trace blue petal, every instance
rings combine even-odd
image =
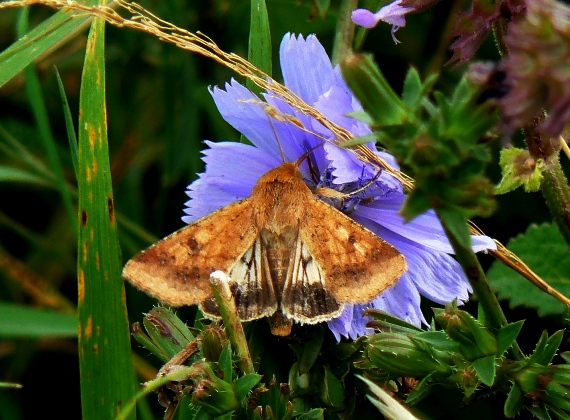
[[[445,252],[450,254],[454,253],[453,249],[446,236],[443,228],[435,212],[431,210],[415,218],[409,222],[405,222],[404,218],[399,213],[402,206],[406,199],[406,195],[394,192],[386,195],[371,203],[360,206],[356,211],[359,216],[364,217],[377,223],[404,237],[421,244],[434,250]],[[489,249],[496,249],[495,243],[488,237],[477,235],[472,235],[473,250],[477,252]]]
[[[326,92],[334,84],[335,78],[333,67],[327,54],[324,48],[314,35],[309,35],[305,41],[301,35],[297,38],[295,35],[288,33],[283,39],[280,48],[280,61],[285,85],[292,90],[310,105],[314,104],[322,94]]]
[[[341,336],[348,337],[354,339],[372,332],[373,331],[365,326],[373,318],[363,315],[363,311],[367,308],[373,308],[385,311],[411,324],[418,326],[427,323],[421,311],[420,304],[421,297],[416,286],[412,280],[405,273],[395,285],[384,292],[367,305],[347,305],[343,311],[341,316],[328,322],[328,327],[339,342]]]
[[[226,83],[225,90],[215,87],[210,92],[222,117],[232,126],[246,137],[257,147],[277,157],[281,157],[281,152],[275,134],[274,127],[269,116],[264,110],[264,106],[262,100],[242,85],[234,80],[230,83]]]
[[[222,142],[218,143],[206,142],[209,148],[204,151],[204,160],[206,164],[206,171],[201,174],[199,179],[188,186],[187,195],[192,199],[185,203],[187,207],[184,211],[187,215],[183,217],[184,222],[189,223],[237,200],[249,196],[254,186],[262,175],[280,164],[277,157],[261,149],[245,144],[234,142]]]
[[[411,324],[418,326],[426,322],[421,310],[420,305],[421,298],[416,286],[406,272],[398,281],[394,286],[387,290],[374,300],[372,302],[370,306],[377,309],[383,310]]]
[[[346,305],[340,317],[331,320],[326,323],[337,340],[340,341],[342,335],[347,338],[355,339],[360,336],[372,333],[374,330],[366,328],[366,324],[373,319],[369,317],[363,317],[363,312],[367,306],[365,305]]]

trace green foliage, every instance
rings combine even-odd
[[[26,338],[39,337],[52,338],[73,337],[77,337],[77,316],[53,311],[33,309],[26,306],[0,302],[0,335],[3,339],[18,337]]]
[[[454,304],[449,304],[445,310],[436,309],[436,320],[444,330],[404,332],[381,332],[364,339],[364,352],[357,366],[380,380],[384,381],[405,376],[418,379],[419,383],[407,397],[406,402],[413,404],[426,397],[438,387],[452,389],[459,387],[463,390],[465,404],[490,392],[500,391],[507,394],[504,410],[506,417],[514,417],[524,407],[536,414],[545,409],[561,413],[565,416],[570,415],[570,406],[562,396],[570,383],[570,365],[550,365],[560,345],[563,334],[559,331],[550,336],[544,332],[533,353],[521,360],[511,360],[504,351],[513,343],[521,329],[522,323],[507,324],[497,331],[493,331]],[[382,313],[370,313],[384,322],[386,328],[389,324]]]
[[[266,5],[265,0],[251,0],[251,12],[249,38],[248,53],[248,61],[264,72],[269,76],[272,76],[272,50],[271,35]],[[260,93],[261,89],[248,79],[246,85],[249,89],[255,93]]]
[[[567,245],[556,227],[550,224],[531,225],[526,232],[509,241],[507,246],[527,263],[529,267],[550,284],[565,295],[570,295],[570,288],[567,280],[570,276],[570,258]],[[511,307],[524,306],[536,309],[539,315],[560,315],[566,312],[566,306],[551,296],[546,294],[521,276],[498,262],[494,262],[488,274],[492,286],[497,292],[499,297],[508,300]]]
[[[468,244],[469,237],[465,219],[478,215],[489,216],[495,207],[491,184],[485,174],[485,169],[491,158],[488,145],[481,141],[496,122],[496,113],[490,104],[479,102],[479,88],[463,79],[456,85],[455,90],[450,97],[432,89],[436,79],[432,74],[423,84],[416,69],[410,69],[404,81],[404,89],[400,99],[369,56],[356,56],[342,64],[343,75],[369,115],[372,127],[380,144],[386,147],[396,158],[404,171],[414,177],[415,186],[408,196],[401,213],[408,221],[432,208],[435,209],[462,243]]]

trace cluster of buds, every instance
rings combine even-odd
[[[516,361],[509,359],[507,352],[514,342],[522,327],[522,322],[508,324],[497,331],[493,331],[464,311],[458,309],[456,304],[450,304],[444,309],[436,309],[435,321],[443,328],[439,330],[422,331],[413,327],[402,328],[401,321],[394,322],[386,314],[370,312],[377,319],[371,324],[390,332],[381,332],[365,339],[363,357],[357,365],[370,376],[383,380],[391,380],[403,377],[418,379],[418,384],[408,393],[406,403],[413,404],[429,395],[434,385],[463,389],[466,401],[478,396],[477,392],[500,391],[508,394],[504,408],[506,417],[514,417],[523,407],[533,412],[546,408],[561,418],[567,418],[570,408],[567,397],[570,384],[570,365],[550,365],[562,339],[562,331],[558,332],[549,337],[544,333],[532,354],[522,360]]]

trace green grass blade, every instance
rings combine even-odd
[[[79,292],[78,307],[80,327],[79,346],[82,411],[84,420],[114,419],[123,405],[134,393],[135,380],[131,354],[129,329],[126,311],[124,285],[121,276],[122,264],[114,210],[106,126],[104,48],[104,21],[95,20],[88,38],[80,95],[79,146],[79,213],[78,274]]]
[[[26,306],[17,305],[0,301],[0,333],[0,337],[5,338],[73,338],[77,336],[77,316],[69,314],[31,308]]]
[[[88,26],[92,18],[88,16],[82,17],[73,17],[78,13],[61,10],[50,18],[46,20],[33,29],[25,36],[21,38],[0,54],[0,87],[10,80],[30,64],[44,55],[51,52],[73,38],[78,33]],[[98,0],[90,0],[79,3],[90,5],[96,5]]]
[[[57,151],[57,146],[51,128],[44,98],[39,80],[35,70],[34,66],[28,66],[25,70],[27,95],[38,127],[39,135],[44,145],[49,162],[56,179],[56,184],[62,198],[63,203],[68,215],[72,226],[77,233],[77,225],[71,197],[68,191],[61,164]],[[18,36],[22,37],[28,29],[28,21],[29,9],[27,8],[22,11],[18,24]]]
[[[78,178],[78,149],[76,133],[71,112],[65,91],[65,89],[59,73],[56,67],[54,66],[55,73],[62,102],[62,108],[64,115],[66,126],[66,130],[70,147],[70,153],[75,175],[76,179]]]
[[[55,177],[56,184],[62,199],[65,208],[70,220],[71,225],[77,232],[77,226],[74,208],[71,197],[68,191],[62,168],[60,159],[57,152],[57,146],[50,127],[48,115],[40,83],[34,68],[31,66],[25,69],[27,95],[38,127],[39,135],[44,145],[51,169]]]
[[[250,27],[248,51],[248,61],[263,71],[270,76],[272,75],[272,47],[270,29],[266,4],[265,0],[251,0],[251,10]],[[257,94],[261,89],[248,79],[245,85],[250,89]]]

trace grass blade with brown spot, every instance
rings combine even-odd
[[[121,276],[122,264],[114,212],[106,124],[105,98],[104,37],[104,21],[98,20],[93,23],[88,41],[80,95],[79,148],[79,214],[78,271],[79,293],[78,309],[79,317],[79,347],[82,411],[84,419],[115,419],[123,404],[134,394],[134,373],[131,356],[129,332],[125,301],[124,286]]]

